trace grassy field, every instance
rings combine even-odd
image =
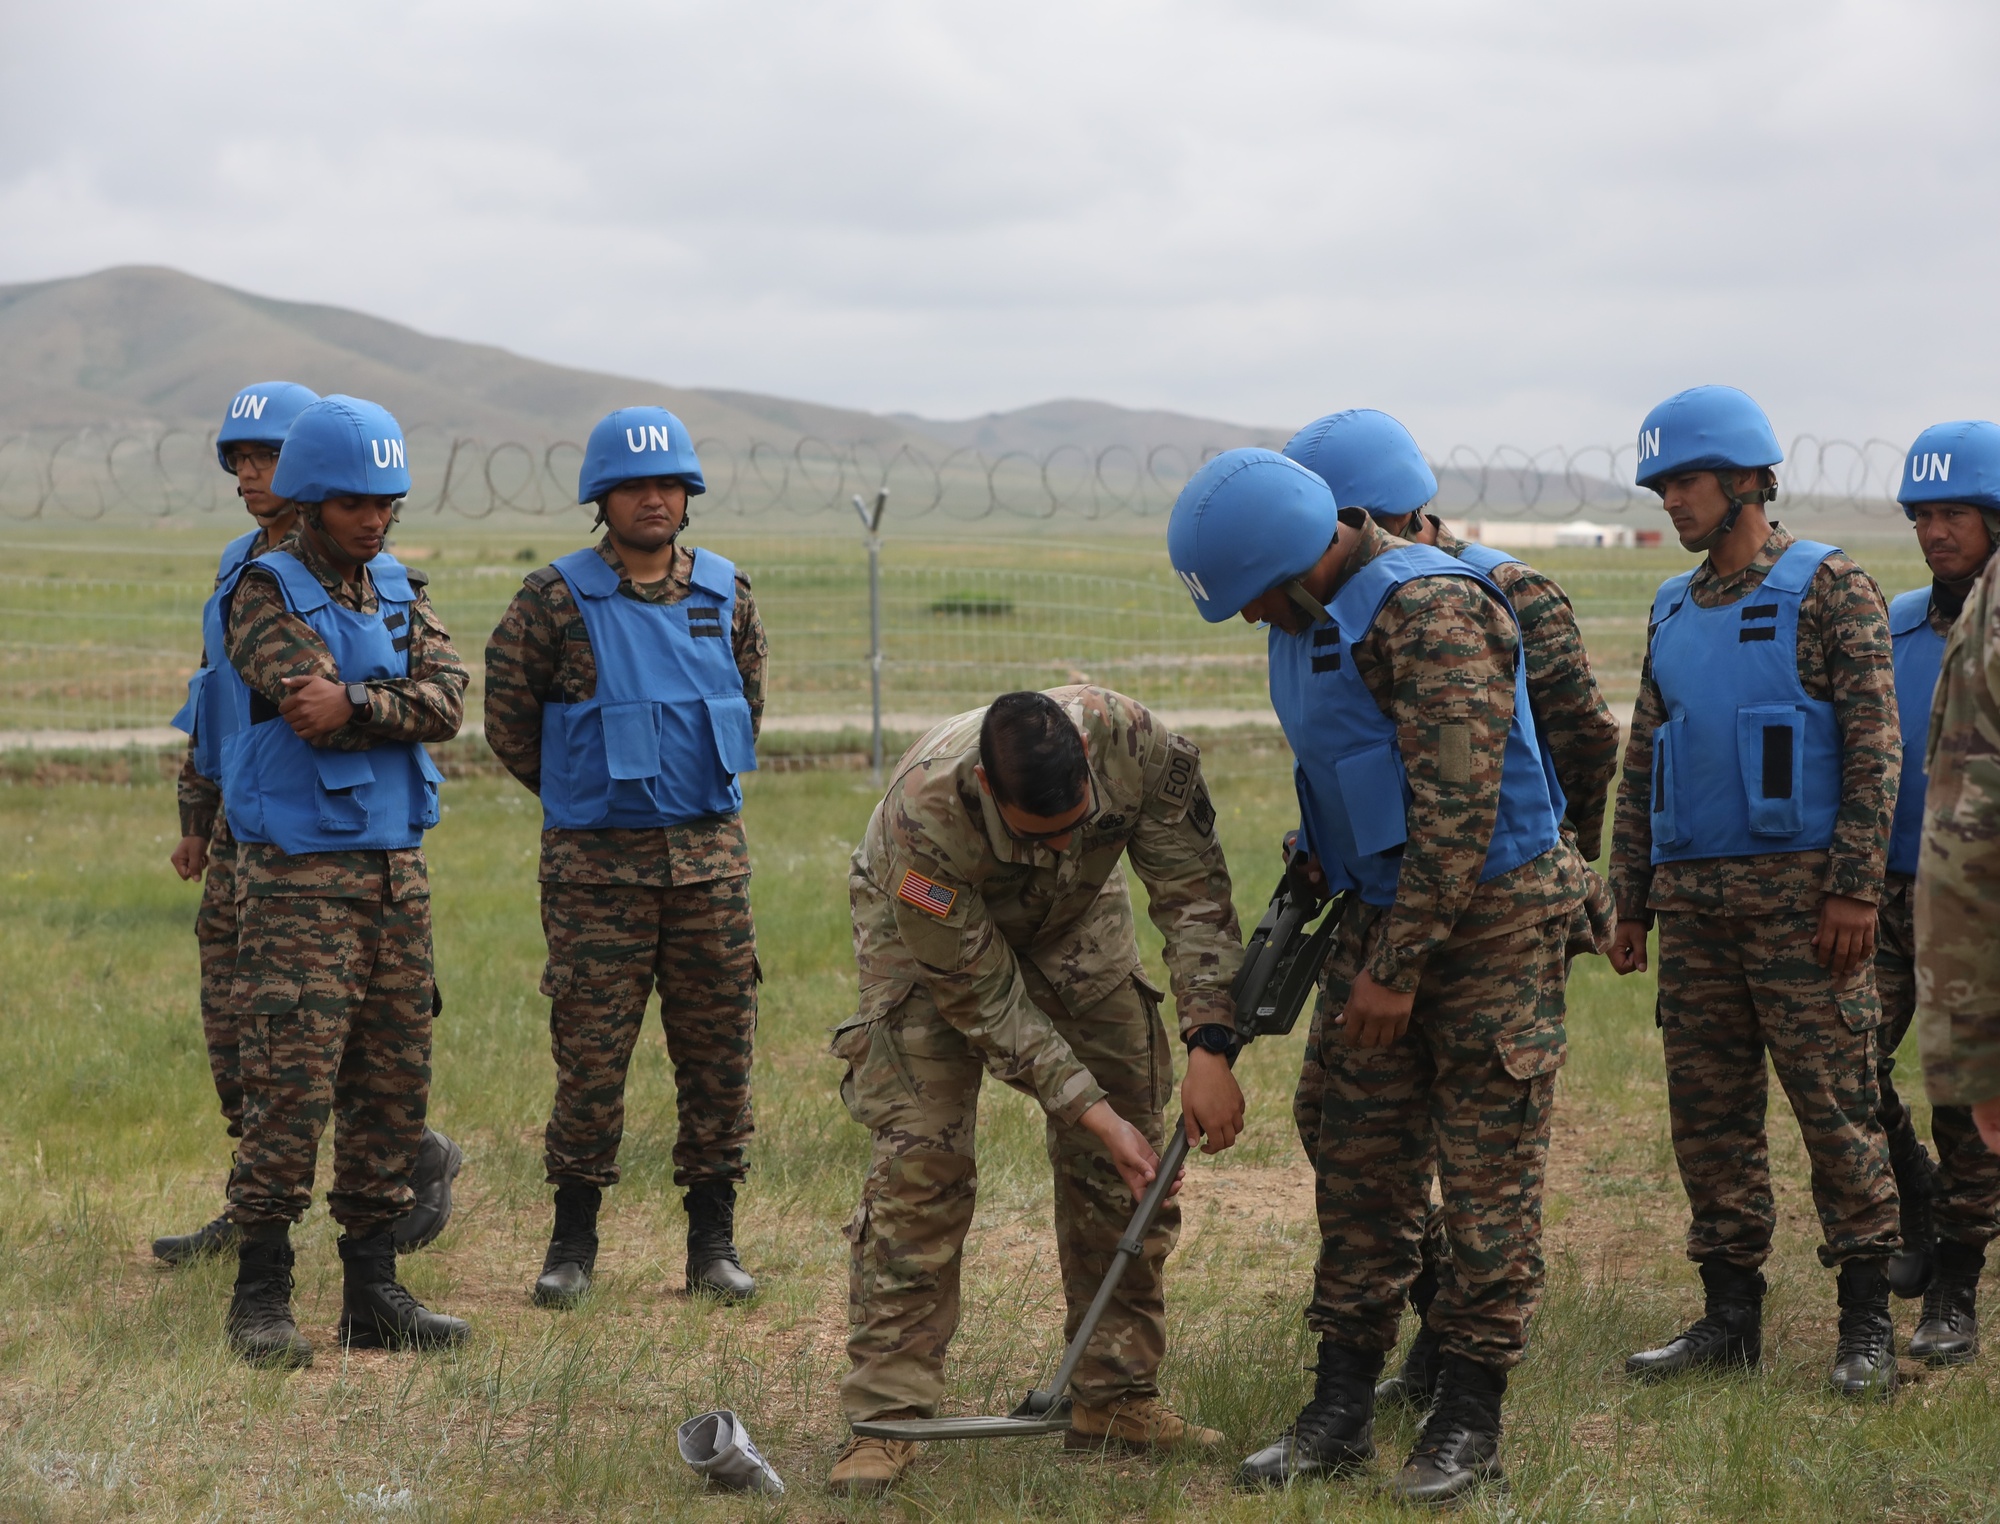
[[[983,702],[995,692],[1088,679],[1135,692],[1162,709],[1264,708],[1263,639],[1238,621],[1211,627],[1196,617],[1162,550],[1163,523],[1128,520],[1120,532],[1077,522],[999,537],[983,524],[961,535],[922,520],[910,527],[894,525],[883,558],[885,708],[892,713],[938,716]],[[219,549],[235,520],[182,518],[128,525],[8,526],[0,536],[0,731],[161,726],[181,703],[186,675],[199,655],[198,618]],[[772,647],[771,712],[778,716],[865,714],[869,704],[866,558],[854,526],[811,520],[784,534],[697,521],[693,539],[733,558],[752,574]],[[479,659],[486,638],[526,571],[588,540],[587,521],[575,514],[559,521],[463,522],[415,516],[398,531],[397,547],[431,575],[431,596],[475,675],[470,716],[479,715]],[[1688,563],[1673,547],[1642,550],[1557,549],[1526,553],[1569,590],[1607,697],[1628,703],[1636,691],[1648,606],[1658,581]],[[1909,537],[1878,534],[1852,547],[1891,595],[1925,578]]]
[[[852,1002],[843,864],[873,802],[864,773],[765,773],[747,790],[766,983],[757,1070],[759,1129],[740,1242],[765,1294],[744,1311],[679,1296],[682,1216],[670,1179],[671,1088],[656,1034],[635,1061],[624,1183],[610,1194],[598,1295],[583,1311],[551,1315],[527,1302],[549,1221],[538,1140],[551,1089],[533,881],[538,815],[522,791],[497,777],[454,782],[432,850],[444,1015],[437,1032],[435,1119],[467,1146],[456,1221],[436,1247],[404,1263],[419,1295],[474,1322],[468,1347],[432,1357],[339,1352],[334,1231],[319,1207],[300,1230],[300,1318],[319,1358],[291,1378],[236,1365],[219,1337],[231,1268],[159,1269],[145,1243],[213,1214],[226,1155],[197,1029],[191,889],[165,866],[175,827],[171,787],[140,767],[135,785],[0,786],[0,839],[15,842],[0,873],[0,1070],[13,1077],[0,1119],[0,1519],[1149,1519],[1286,1520],[1391,1517],[1360,1482],[1308,1487],[1282,1497],[1232,1494],[1231,1466],[1290,1417],[1308,1384],[1301,1314],[1317,1233],[1288,1109],[1300,1038],[1258,1045],[1243,1060],[1252,1125],[1236,1151],[1191,1169],[1183,1241],[1170,1264],[1170,1400],[1231,1437],[1219,1462],[1069,1457],[1054,1440],[933,1447],[886,1504],[835,1505],[819,1486],[842,1437],[833,1386],[844,1365],[845,1221],[862,1171],[866,1140],[841,1109],[825,1035]],[[1981,1519],[2000,1513],[2000,1413],[1988,1360],[1952,1374],[1920,1372],[1891,1406],[1852,1407],[1821,1390],[1835,1316],[1795,1134],[1781,1107],[1775,1127],[1782,1218],[1764,1370],[1757,1376],[1640,1390],[1618,1374],[1623,1354],[1675,1330],[1698,1306],[1665,1124],[1651,985],[1584,959],[1572,980],[1572,1059],[1563,1076],[1549,1191],[1550,1288],[1511,1396],[1506,1454],[1514,1486],[1467,1511],[1485,1519]],[[948,1405],[954,1411],[1003,1410],[1053,1365],[1060,1319],[1038,1114],[1024,1098],[991,1089],[981,1120],[982,1191]],[[1245,902],[1262,900],[1290,795],[1282,750],[1239,737],[1212,744],[1207,765]],[[793,1489],[771,1505],[702,1493],[672,1447],[678,1422],[716,1404],[735,1407]],[[1399,1418],[1382,1423],[1380,1473],[1399,1462],[1413,1431]]]

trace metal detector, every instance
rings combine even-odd
[[[1189,1153],[1184,1115],[1176,1121],[1154,1177],[1117,1243],[1117,1252],[1048,1386],[1030,1390],[1009,1415],[859,1421],[850,1424],[854,1435],[915,1442],[1025,1437],[1064,1431],[1070,1426],[1069,1384],[1103,1314],[1132,1261],[1142,1252],[1144,1237]],[[1328,902],[1304,879],[1302,854],[1293,857],[1248,945],[1244,963],[1233,986],[1238,1032],[1245,1044],[1256,1037],[1288,1035],[1315,984],[1340,914],[1329,914],[1315,931],[1306,929]]]

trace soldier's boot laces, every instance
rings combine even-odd
[[[683,1198],[688,1219],[686,1285],[689,1294],[705,1294],[736,1303],[748,1301],[757,1291],[756,1280],[745,1271],[733,1241],[736,1192],[732,1182],[712,1182],[691,1186]]]
[[[1391,1499],[1408,1504],[1439,1506],[1451,1504],[1478,1487],[1505,1483],[1499,1453],[1502,1424],[1501,1409],[1507,1382],[1507,1372],[1454,1355],[1444,1356],[1435,1402],[1407,1462],[1384,1490]]]
[[[1839,1310],[1838,1341],[1829,1380],[1835,1390],[1848,1397],[1891,1397],[1897,1388],[1898,1372],[1893,1346],[1894,1328],[1889,1306],[1890,1291],[1883,1259],[1851,1260],[1841,1267],[1836,1285]]]
[[[1664,1346],[1635,1353],[1625,1361],[1628,1375],[1650,1380],[1696,1370],[1756,1367],[1761,1358],[1761,1306],[1766,1286],[1762,1273],[1717,1261],[1700,1263],[1699,1272],[1705,1288],[1705,1310],[1703,1316]]]
[[[218,1216],[192,1233],[159,1237],[152,1242],[152,1252],[157,1259],[169,1265],[178,1266],[238,1249],[241,1236],[239,1230],[224,1216]]]
[[[564,1308],[576,1306],[590,1291],[598,1248],[597,1221],[602,1198],[601,1188],[594,1184],[567,1181],[556,1188],[554,1199],[554,1226],[541,1273],[534,1284],[532,1299],[537,1306]]]
[[[398,1280],[393,1235],[386,1229],[363,1240],[343,1235],[337,1244],[343,1267],[343,1306],[337,1332],[342,1343],[353,1348],[433,1348],[461,1344],[470,1332],[466,1321],[427,1310]]]
[[[1939,1245],[1937,1273],[1924,1299],[1921,1318],[1908,1346],[1909,1356],[1939,1367],[1969,1363],[1978,1352],[1977,1289],[1985,1258],[1984,1247],[1946,1240]]]
[[[1236,1485],[1255,1488],[1287,1486],[1296,1480],[1334,1476],[1361,1469],[1375,1454],[1372,1430],[1376,1380],[1382,1365],[1381,1352],[1353,1350],[1322,1337],[1316,1364],[1314,1393],[1292,1424],[1271,1444],[1246,1458],[1239,1466]]]
[[[1916,1137],[1906,1115],[1903,1125],[1891,1138],[1891,1164],[1898,1191],[1902,1249],[1888,1261],[1887,1277],[1893,1294],[1907,1300],[1924,1295],[1936,1272],[1937,1246],[1934,1209],[1937,1192],[1937,1169],[1923,1145]]]
[[[239,1237],[237,1277],[225,1324],[231,1349],[249,1364],[285,1369],[301,1369],[312,1364],[312,1345],[299,1333],[291,1309],[294,1257],[286,1228]]]
[[[463,1152],[455,1142],[441,1132],[425,1128],[411,1180],[415,1200],[408,1213],[394,1225],[392,1232],[398,1253],[407,1253],[428,1246],[440,1236],[451,1219],[453,1208],[452,1186],[463,1165]]]

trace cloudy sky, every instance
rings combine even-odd
[[[1013,0],[991,3],[616,0],[248,3],[0,0],[0,282],[51,278],[124,262],[163,263],[269,295],[349,305],[433,331],[590,368],[947,417],[1077,395],[1282,427],[1359,402],[1401,413],[1429,448],[1626,440],[1647,405],[1682,385],[1730,379],[1763,399],[1781,432],[1904,439],[1937,417],[2000,415],[1994,246],[2000,215],[2000,8],[1980,0],[1704,0],[1627,4],[1590,0]]]

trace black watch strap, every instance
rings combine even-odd
[[[1244,1039],[1230,1028],[1213,1023],[1194,1026],[1184,1034],[1183,1041],[1190,1051],[1198,1049],[1223,1056],[1232,1067],[1244,1044]]]
[[[358,723],[366,723],[373,718],[372,699],[365,683],[353,682],[345,685],[345,693],[348,700],[355,710],[354,721]]]

